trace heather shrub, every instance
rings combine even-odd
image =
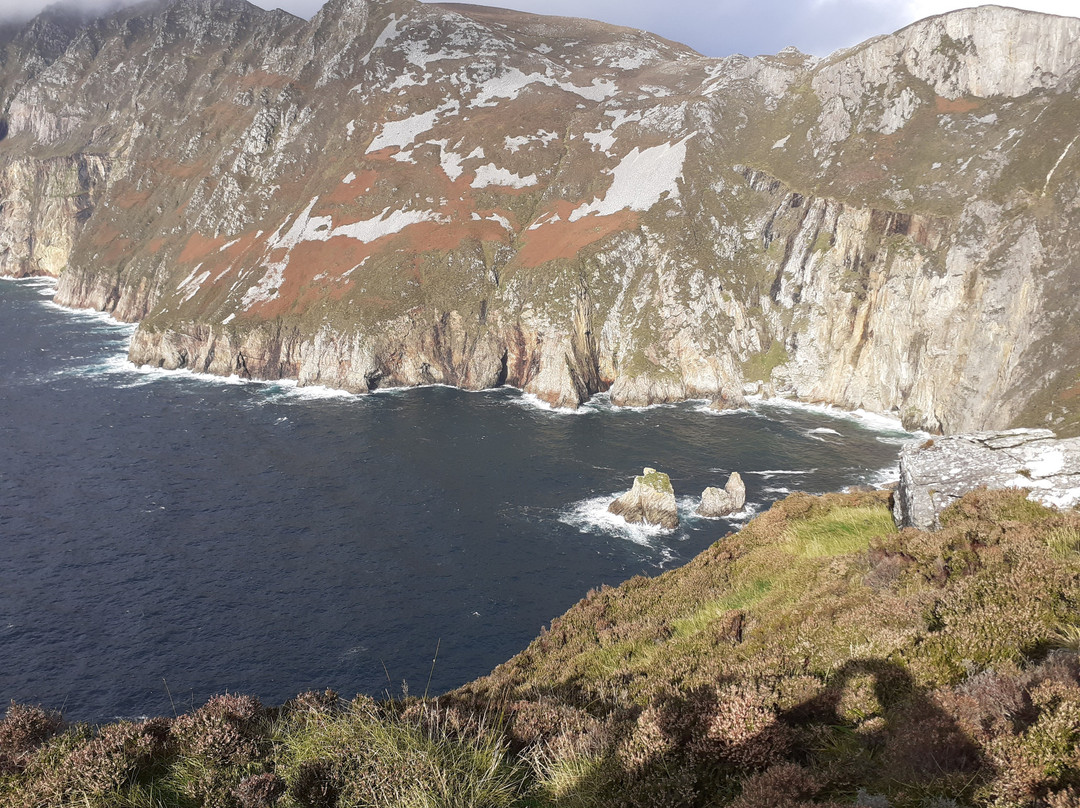
[[[181,753],[189,757],[200,758],[211,764],[222,765],[249,762],[256,757],[267,726],[268,713],[258,700],[250,696],[223,695],[212,699],[199,709],[176,719],[173,726],[173,733],[177,739]]]
[[[798,808],[809,803],[820,790],[820,785],[810,772],[798,765],[791,763],[780,763],[759,774],[752,775],[742,781],[740,796],[731,804],[731,808],[763,808],[768,805],[774,808]]]
[[[285,793],[288,785],[282,779],[270,771],[250,776],[241,781],[235,790],[235,796],[241,808],[272,808]]]
[[[62,729],[63,721],[59,714],[46,711],[39,707],[19,705],[12,701],[7,710],[4,719],[0,721],[0,775],[17,771],[22,769],[36,750],[46,741]]]
[[[125,795],[140,793],[142,787],[153,779],[167,760],[171,747],[168,721],[160,718],[139,723],[125,722],[103,726],[96,733],[84,726],[76,727],[61,735],[55,736],[41,748],[24,772],[27,777],[15,785],[12,805],[64,805],[72,803],[87,805],[106,805]]]

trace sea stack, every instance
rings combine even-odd
[[[645,467],[642,475],[636,477],[631,491],[618,498],[609,505],[609,512],[622,516],[628,523],[657,525],[669,529],[675,529],[679,524],[675,495],[669,476],[652,468]]]
[[[742,509],[745,505],[746,497],[746,489],[741,477],[737,472],[733,472],[729,478],[724,488],[710,487],[705,489],[702,494],[701,502],[697,510],[698,515],[710,518],[716,518],[723,517]]]

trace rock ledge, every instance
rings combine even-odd
[[[985,432],[938,438],[903,447],[900,458],[900,480],[894,502],[894,518],[899,526],[926,529],[940,526],[939,519],[941,512],[964,494],[979,487],[1028,489],[1030,499],[1051,507],[1066,509],[1080,505],[1080,438],[1058,440],[1052,431],[1042,429],[1015,429],[1001,432]]]

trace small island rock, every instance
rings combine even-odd
[[[710,518],[723,517],[742,509],[745,505],[746,497],[746,489],[741,477],[737,472],[733,472],[723,489],[712,487],[707,488],[703,491],[700,505],[697,510],[698,515]]]
[[[675,529],[679,524],[675,494],[668,475],[651,468],[644,468],[642,476],[636,476],[631,490],[611,503],[608,509],[611,513],[621,516],[629,523],[658,525],[668,529]]]

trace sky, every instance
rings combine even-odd
[[[854,45],[874,35],[889,33],[925,17],[979,3],[950,0],[488,0],[484,3],[536,13],[585,17],[646,30],[683,43],[708,56],[721,57],[737,52],[752,55],[776,52],[789,45],[822,57],[837,49]],[[1005,0],[999,4],[1054,14],[1080,17],[1080,0]],[[25,18],[33,15],[52,0],[0,0],[0,18]],[[321,5],[320,0],[253,0],[266,8],[279,7],[309,19]],[[74,0],[87,4],[102,4],[113,0]]]

